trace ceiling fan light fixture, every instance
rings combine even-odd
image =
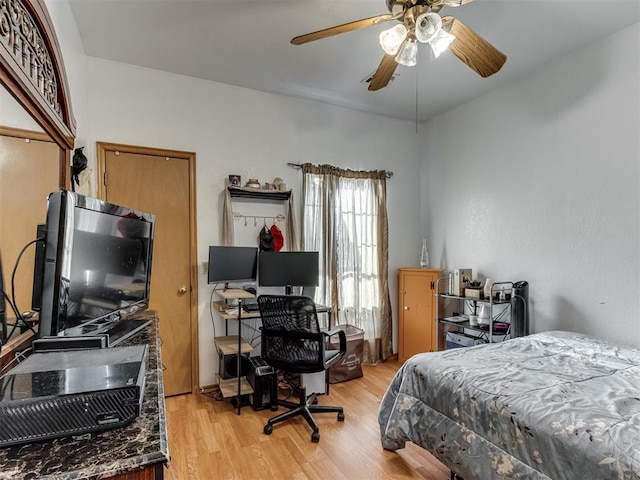
[[[437,36],[429,42],[431,48],[435,58],[438,58],[443,52],[447,50],[456,37],[453,35],[441,29]]]
[[[420,14],[416,19],[415,32],[416,39],[422,43],[428,43],[437,37],[442,30],[442,21],[440,16],[437,13],[431,12]]]
[[[380,44],[385,53],[392,55],[396,54],[407,36],[407,28],[402,24],[398,24],[391,28],[381,32],[379,38]]]
[[[398,64],[409,67],[417,65],[417,44],[415,38],[407,38],[395,59]]]

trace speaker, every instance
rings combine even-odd
[[[529,285],[527,281],[520,281],[513,284],[513,288],[511,302],[512,307],[511,318],[511,337],[514,338],[529,335],[529,331],[530,327],[529,322],[529,310],[528,306],[529,302]]]
[[[245,376],[249,370],[250,366],[249,358],[249,354],[242,354],[240,362],[240,375],[238,375],[237,354],[225,354],[218,350],[219,358],[219,372],[220,378],[225,379],[235,378],[238,376]]]

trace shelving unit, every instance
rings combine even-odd
[[[442,277],[437,280],[436,293],[436,316],[437,320],[436,324],[437,330],[438,347],[444,347],[444,338],[447,331],[456,331],[483,340],[488,343],[492,343],[504,340],[511,336],[511,319],[512,303],[511,298],[514,286],[513,282],[497,282],[492,285],[489,298],[474,298],[449,294],[449,277]],[[478,305],[487,305],[489,310],[489,325],[471,325],[470,320],[460,321],[447,320],[450,316],[445,313],[449,311],[468,318],[469,313],[473,308],[474,312]],[[506,329],[496,329],[497,323],[506,324]],[[504,299],[498,298],[503,288],[506,294]]]
[[[241,337],[241,327],[243,319],[255,318],[255,315],[243,313],[242,306],[243,299],[255,298],[253,294],[244,290],[236,289],[229,289],[216,291],[226,304],[230,300],[238,300],[238,314],[228,314],[224,312],[219,312],[226,322],[230,319],[237,321],[238,325],[238,335],[232,336],[228,335],[214,338],[218,352],[227,355],[236,355],[237,363],[236,373],[241,373],[241,355],[250,353],[254,348]],[[245,376],[238,375],[234,378],[224,379],[218,374],[218,380],[221,393],[224,398],[234,398],[237,404],[237,414],[240,415],[242,403],[241,396],[253,393],[253,389],[248,382]]]
[[[256,189],[245,187],[233,187],[229,186],[228,190],[231,197],[240,198],[245,198],[257,200],[274,200],[281,201],[288,200],[291,195],[291,190],[284,191],[272,190],[263,190],[255,188]]]

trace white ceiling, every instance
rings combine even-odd
[[[391,22],[296,46],[289,43],[294,36],[387,12],[385,0],[69,0],[87,55],[277,94],[308,99],[395,118],[421,122],[500,86],[573,51],[640,21],[640,0],[478,0],[457,8],[443,7],[441,15],[453,15],[508,56],[502,71],[483,79],[449,52],[434,60],[430,59],[427,45],[421,45],[417,67],[397,67],[398,76],[385,89],[370,93],[362,80],[374,71],[383,57],[378,41],[379,32],[392,26]]]

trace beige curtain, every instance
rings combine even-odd
[[[222,245],[229,246],[234,246],[234,222],[233,211],[230,193],[228,188],[225,188],[224,193],[223,211],[222,224]]]
[[[386,208],[386,171],[358,171],[346,170],[327,165],[317,166],[305,163],[302,167],[303,177],[303,250],[320,252],[321,276],[315,299],[318,303],[330,305],[337,324],[350,324],[364,330],[365,344],[363,359],[368,364],[392,356],[392,321],[388,283],[388,224]]]

